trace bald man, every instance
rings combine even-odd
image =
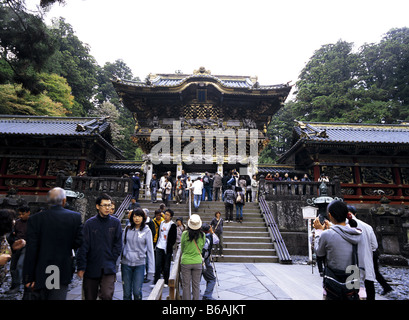
[[[25,290],[32,290],[37,293],[40,298],[44,300],[65,300],[68,289],[68,285],[71,281],[73,272],[72,250],[78,249],[82,243],[82,225],[80,213],[65,209],[66,199],[65,189],[59,188],[54,188],[47,194],[48,209],[31,216],[28,220],[26,254],[23,271],[23,280],[25,284]]]

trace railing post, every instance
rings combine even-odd
[[[334,182],[334,196],[336,197],[340,197],[342,196],[341,191],[341,189],[340,180],[338,176],[334,176],[333,180]]]
[[[191,189],[189,189],[189,200],[188,198],[189,204],[189,220],[191,216],[191,201],[192,203],[191,198]]]
[[[263,197],[264,197],[265,185],[265,177],[264,175],[260,175],[260,177],[258,191],[257,196],[258,194],[258,202],[260,202],[260,198]]]

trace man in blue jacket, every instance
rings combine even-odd
[[[110,214],[111,198],[108,194],[102,194],[96,201],[96,208],[98,213],[93,217],[87,220],[83,229],[83,243],[77,254],[77,264],[78,276],[83,279],[84,300],[96,300],[98,296],[98,292],[101,300],[112,300],[114,291],[117,268],[116,263],[120,255],[122,248],[122,230],[120,220]]]
[[[133,175],[131,179],[132,179],[133,183],[133,194],[132,192],[133,198],[134,196],[137,202],[139,198],[139,193],[141,185],[139,174],[139,172],[136,172],[135,175]]]

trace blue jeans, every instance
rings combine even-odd
[[[156,202],[157,200],[157,189],[155,186],[153,189],[152,187],[151,194],[151,202]]]
[[[195,193],[194,198],[194,206],[195,208],[199,208],[201,200],[201,195],[196,195]]]
[[[236,219],[242,219],[243,215],[243,204],[241,204],[237,203],[236,206]]]
[[[206,287],[205,291],[203,295],[203,298],[209,300],[213,300],[212,295],[216,282],[216,278],[213,271],[213,267],[209,259],[205,259],[206,270],[202,272],[203,277],[206,281]]]
[[[121,263],[121,268],[123,287],[123,300],[132,300],[132,293],[135,300],[142,300],[142,286],[144,282],[144,275],[145,265],[133,266],[129,266]]]
[[[203,200],[205,200],[205,196],[207,193],[208,201],[212,201],[212,193],[211,188],[210,186],[206,186],[204,187],[205,193],[203,195],[203,197],[204,195]]]

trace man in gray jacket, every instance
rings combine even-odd
[[[346,204],[338,200],[333,200],[328,206],[327,210],[330,221],[327,220],[322,225],[318,217],[314,220],[315,236],[315,243],[314,247],[317,257],[326,257],[326,267],[332,270],[338,270],[346,273],[349,266],[353,265],[353,246],[357,244],[358,252],[358,257],[359,277],[360,287],[363,287],[365,276],[363,271],[365,267],[364,251],[365,245],[363,241],[362,232],[359,228],[353,227],[352,218],[348,216],[348,211]],[[349,225],[346,224],[347,216],[349,221]],[[330,227],[330,222],[333,224]]]
[[[365,274],[365,285],[367,300],[375,300],[375,290],[374,283],[376,278],[373,261],[373,253],[378,247],[377,239],[373,230],[370,225],[356,218],[356,207],[348,205],[348,211],[353,214],[353,218],[357,223],[357,228],[362,230],[363,245],[360,249],[364,260]]]
[[[214,176],[213,183],[213,197],[214,201],[218,201],[221,192],[222,184],[222,178],[219,173],[216,172]]]

